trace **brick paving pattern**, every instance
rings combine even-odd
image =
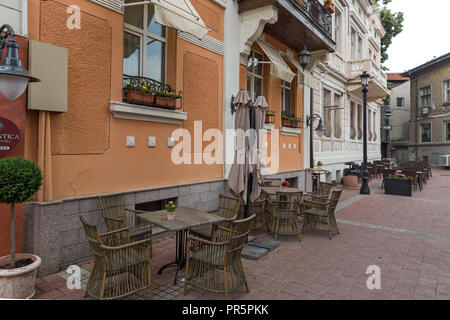
[[[324,299],[450,299],[450,171],[433,169],[433,176],[424,187],[424,191],[413,191],[413,197],[387,196],[381,188],[381,178],[371,182],[372,196],[360,196],[358,190],[345,190],[336,213],[340,233],[329,240],[326,232],[306,230],[300,244],[295,236],[282,238],[281,245],[258,261],[243,259],[250,290],[249,294],[243,289],[230,295],[230,299],[253,299],[262,300],[295,299],[309,300]],[[153,244],[152,275],[153,298],[157,300],[172,299],[224,299],[224,295],[210,293],[200,289],[192,288],[187,296],[183,295],[183,281],[173,287],[174,268],[165,269],[162,275],[156,274],[159,267],[173,260],[175,253],[175,238],[168,238]],[[36,299],[83,299],[83,290],[68,290],[63,271],[36,281]],[[369,265],[378,265],[381,270],[381,289],[368,290],[366,283],[369,276],[366,272]],[[86,284],[88,271],[92,269],[92,260],[78,264],[82,269],[82,282]],[[146,299],[147,291],[131,296],[127,299]],[[261,228],[253,235],[266,237],[265,228]],[[183,279],[184,273],[180,271],[179,280]]]

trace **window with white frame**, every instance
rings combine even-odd
[[[342,96],[338,94],[334,94],[334,108],[335,106],[334,113],[334,136],[337,138],[341,138],[342,134],[342,113],[340,107],[341,109],[342,100]]]
[[[363,40],[359,35],[358,37],[358,59],[362,59],[363,57]]]
[[[352,27],[351,30],[351,43],[350,41],[351,49],[351,59],[354,60],[356,59],[356,39],[357,35],[355,30]]]
[[[133,76],[141,76],[153,79],[163,83],[165,82],[166,74],[166,27],[159,24],[154,21],[154,5],[135,5],[137,6],[126,7],[124,17],[124,43],[123,74]],[[126,3],[138,2],[140,0],[127,0]]]
[[[291,84],[283,80],[281,80],[281,92],[282,112],[283,114],[289,116],[294,116],[292,105]]]
[[[399,108],[403,108],[404,106],[404,97],[397,97],[397,107]]]
[[[431,142],[431,123],[421,123],[420,126],[420,138],[422,143],[426,143]]]
[[[326,137],[331,137],[331,125],[332,127],[331,118],[331,111],[329,107],[331,106],[331,91],[327,89],[323,88],[323,117],[324,124],[326,129],[325,134]]]
[[[427,86],[420,89],[420,102],[421,102],[420,106],[423,107],[430,107],[431,105],[431,86]]]
[[[445,82],[444,80],[444,103],[448,104],[449,102],[450,104],[450,80],[446,80]]]
[[[263,64],[258,62],[263,62],[263,55],[259,53],[252,50],[249,56],[247,72],[247,90],[250,98],[254,101],[258,96],[263,95]]]
[[[341,53],[342,44],[341,35],[341,18],[342,16],[340,12],[336,11],[335,16],[335,36],[334,34],[335,41],[337,48],[337,52]]]

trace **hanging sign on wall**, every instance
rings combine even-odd
[[[2,155],[11,152],[19,143],[21,138],[21,134],[19,129],[14,122],[6,118],[0,117],[0,155]]]

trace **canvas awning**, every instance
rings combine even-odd
[[[146,1],[124,4],[123,7],[137,5],[154,4],[155,12],[155,20],[156,22],[165,26],[174,28],[193,35],[200,39],[202,39],[210,30],[205,24],[196,10],[189,0],[153,0],[149,1]]]
[[[280,79],[290,83],[293,79],[295,77],[295,73],[291,71],[291,70],[281,56],[278,50],[261,40],[257,40],[258,44],[267,56],[271,62],[270,73],[274,76]]]
[[[286,59],[292,64],[293,64],[298,71],[302,76],[301,78],[300,76],[300,83],[315,90],[320,90],[320,85],[319,81],[315,79],[309,71],[303,69],[300,64],[299,61],[288,55],[283,53],[282,57]]]

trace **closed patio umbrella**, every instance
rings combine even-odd
[[[265,167],[265,162],[263,157],[262,148],[262,142],[264,135],[265,113],[268,106],[267,102],[264,96],[259,96],[253,105],[254,125],[254,129],[250,143],[250,150],[252,170],[252,189],[250,197],[250,201],[253,202],[257,200],[260,197],[262,184],[261,169]]]
[[[231,193],[236,196],[241,198],[246,205],[247,202],[248,182],[249,174],[251,173],[252,169],[249,162],[249,141],[248,134],[246,137],[246,133],[250,128],[250,113],[249,109],[251,100],[246,90],[240,89],[233,102],[237,110],[235,118],[236,142],[236,148],[234,160],[228,179],[228,183]]]

